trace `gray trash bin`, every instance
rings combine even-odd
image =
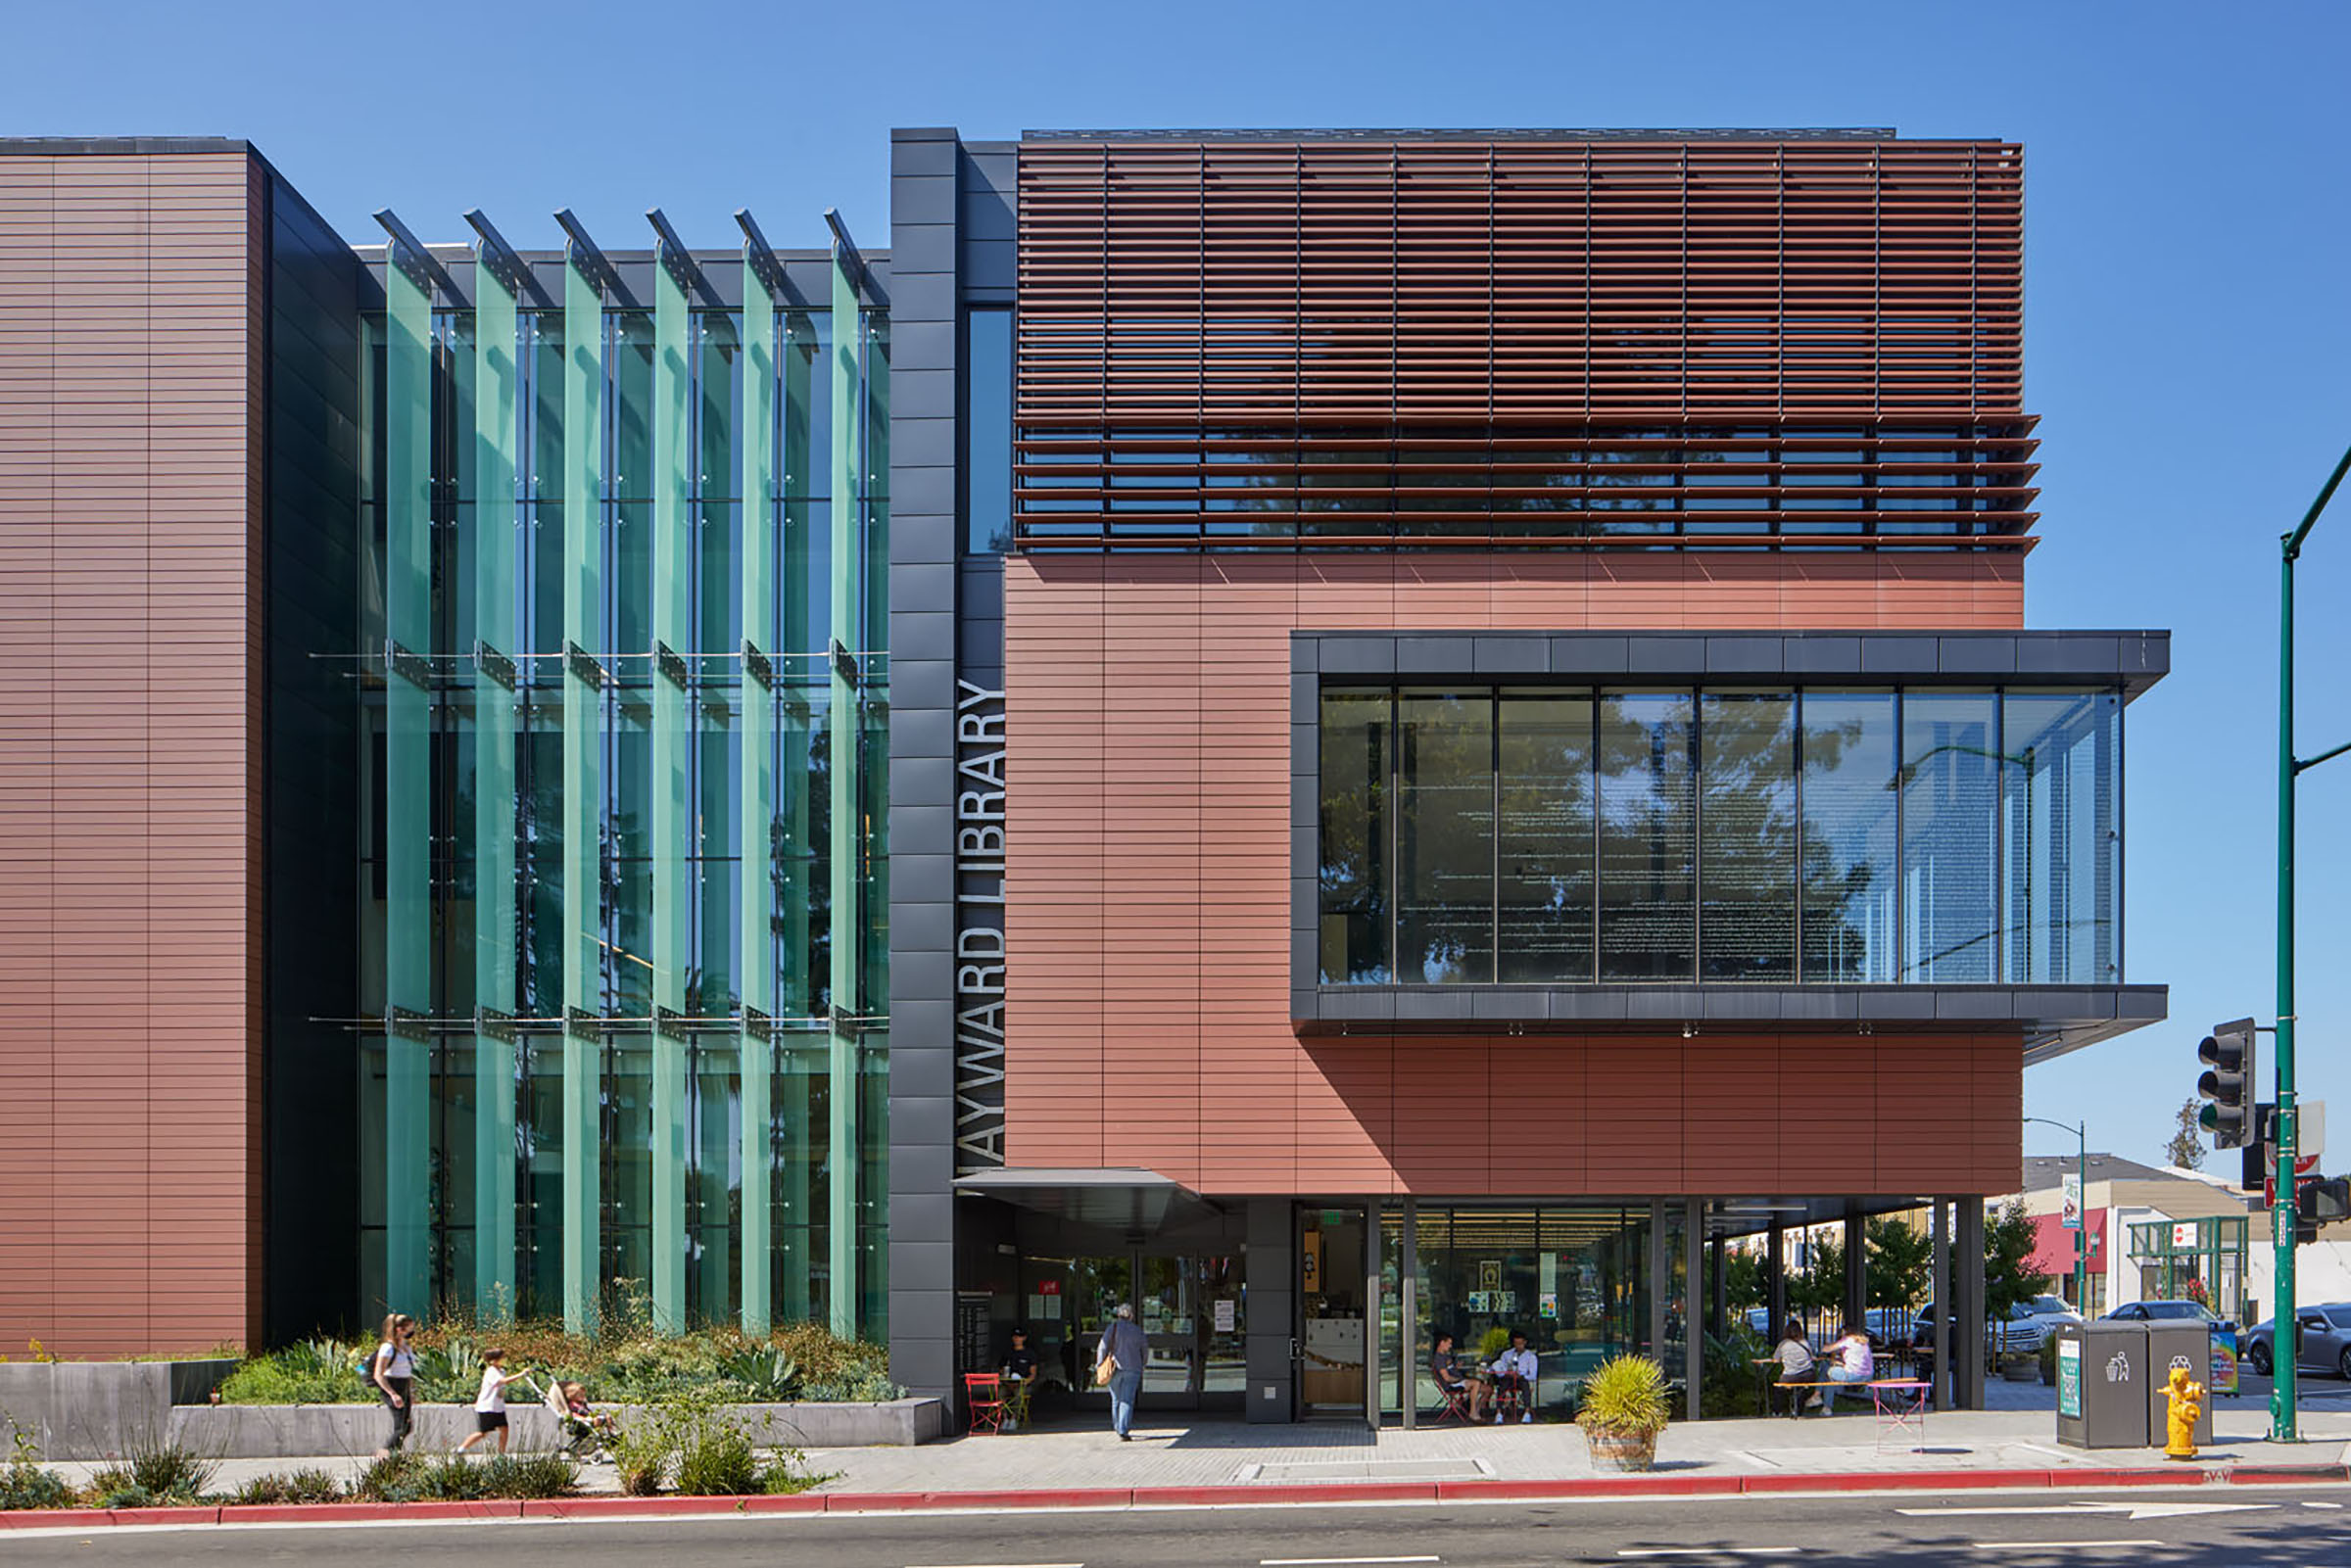
[[[2170,1402],[2164,1390],[2174,1364],[2185,1366],[2191,1379],[2206,1386],[2194,1438],[2199,1447],[2213,1444],[2213,1398],[2208,1387],[2211,1374],[2211,1326],[2200,1319],[2154,1321],[2148,1324],[2148,1361],[2147,1415],[2150,1446],[2163,1447],[2168,1443]]]
[[[2057,1333],[2058,1412],[2056,1436],[2061,1443],[2080,1448],[2142,1448],[2148,1445],[2148,1334],[2143,1323],[2100,1321],[2060,1325]]]

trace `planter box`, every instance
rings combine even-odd
[[[169,1411],[169,1437],[201,1453],[221,1458],[295,1458],[366,1455],[389,1437],[390,1415],[379,1402],[371,1404],[186,1406]],[[945,1435],[946,1409],[936,1399],[907,1399],[878,1403],[769,1403],[727,1406],[745,1423],[755,1444],[804,1448],[911,1446]],[[470,1404],[418,1404],[408,1447],[427,1452],[452,1449],[476,1429]],[[557,1420],[542,1405],[517,1402],[508,1411],[512,1446],[523,1450],[552,1449],[559,1437]],[[637,1412],[636,1407],[618,1406],[624,1426]]]
[[[229,1358],[171,1361],[0,1363],[0,1439],[13,1427],[30,1432],[48,1459],[92,1460],[120,1456],[130,1444],[159,1442],[168,1436],[175,1407],[201,1406],[238,1363]]]

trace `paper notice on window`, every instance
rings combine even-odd
[[[1236,1331],[1236,1302],[1228,1297],[1215,1301],[1213,1310],[1214,1332],[1221,1334],[1228,1334]]]

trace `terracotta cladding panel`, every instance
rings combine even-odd
[[[1013,557],[1006,561],[1007,705],[1020,717],[1008,823],[1014,964],[1006,1091],[1015,1163],[1071,1164],[1089,1149],[1117,1162],[1143,1148],[1164,1172],[1223,1192],[1704,1192],[1771,1185],[1785,1191],[1998,1191],[2013,1185],[2021,1053],[2014,1037],[1768,1034],[1559,1038],[1298,1037],[1288,1022],[1288,656],[1290,630],[2020,626],[2021,575],[2011,562],[1964,558],[1579,556]],[[1851,1136],[1825,1127],[1817,1107],[1828,1082],[1867,1109]],[[1105,1067],[1132,1084],[1130,1106],[1101,1092]],[[1891,1121],[1906,1127],[1895,1140],[1865,1130]],[[1495,1116],[1500,1084],[1517,1110]]]
[[[261,371],[253,266],[260,171],[245,155],[0,157],[0,492],[9,513],[0,605],[13,687],[0,723],[0,925],[32,924],[11,948],[40,961],[14,974],[0,1093],[11,1109],[0,1146],[0,1233],[39,1239],[40,1265],[0,1268],[0,1342],[36,1337],[66,1354],[102,1354],[252,1338],[259,1273],[253,1269],[258,959],[249,942],[258,888],[258,725],[251,724],[260,641],[255,594],[259,444],[248,436]]]

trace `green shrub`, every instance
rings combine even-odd
[[[308,1467],[288,1474],[266,1474],[250,1478],[231,1495],[231,1501],[246,1504],[309,1504],[340,1500],[344,1495],[343,1484],[327,1471]]]
[[[72,1507],[74,1497],[73,1489],[62,1478],[40,1465],[40,1451],[30,1435],[19,1429],[13,1435],[15,1452],[9,1463],[0,1469],[0,1510]]]
[[[579,1466],[569,1457],[556,1451],[533,1453],[496,1455],[479,1467],[487,1497],[511,1499],[561,1497],[578,1493]]]
[[[418,1500],[453,1501],[479,1500],[489,1495],[484,1468],[459,1454],[444,1453],[423,1458],[414,1472],[412,1484],[413,1497]]]
[[[420,1496],[420,1476],[424,1462],[418,1454],[398,1450],[372,1462],[352,1482],[351,1496],[358,1500],[380,1502],[401,1502],[416,1500]]]
[[[224,1404],[319,1404],[367,1402],[378,1397],[373,1386],[357,1375],[356,1364],[372,1347],[345,1346],[329,1340],[311,1340],[248,1360],[231,1372],[218,1391]]]
[[[656,1421],[641,1416],[627,1421],[605,1442],[616,1467],[620,1491],[627,1496],[648,1497],[660,1493],[673,1448],[668,1433]]]
[[[1652,1435],[1663,1431],[1668,1422],[1668,1402],[1665,1378],[1658,1362],[1646,1356],[1625,1354],[1604,1362],[1584,1379],[1577,1421],[1588,1428],[1639,1435]]]
[[[135,1440],[126,1446],[127,1472],[132,1482],[155,1497],[194,1502],[208,1490],[218,1468],[216,1460],[181,1444],[168,1440],[151,1438]]]
[[[1747,1417],[1764,1414],[1764,1385],[1754,1361],[1767,1357],[1770,1350],[1757,1335],[1739,1327],[1727,1337],[1704,1336],[1701,1407],[1706,1418]]]
[[[120,1466],[110,1466],[93,1473],[87,1485],[86,1492],[94,1506],[106,1509],[133,1508],[151,1506],[156,1502],[155,1497],[135,1480],[127,1468]]]
[[[1489,1363],[1510,1347],[1510,1330],[1497,1324],[1481,1334],[1475,1358],[1482,1363]]]
[[[755,1450],[746,1433],[737,1424],[712,1421],[685,1439],[678,1450],[675,1474],[676,1492],[688,1496],[744,1496],[766,1490]]]

